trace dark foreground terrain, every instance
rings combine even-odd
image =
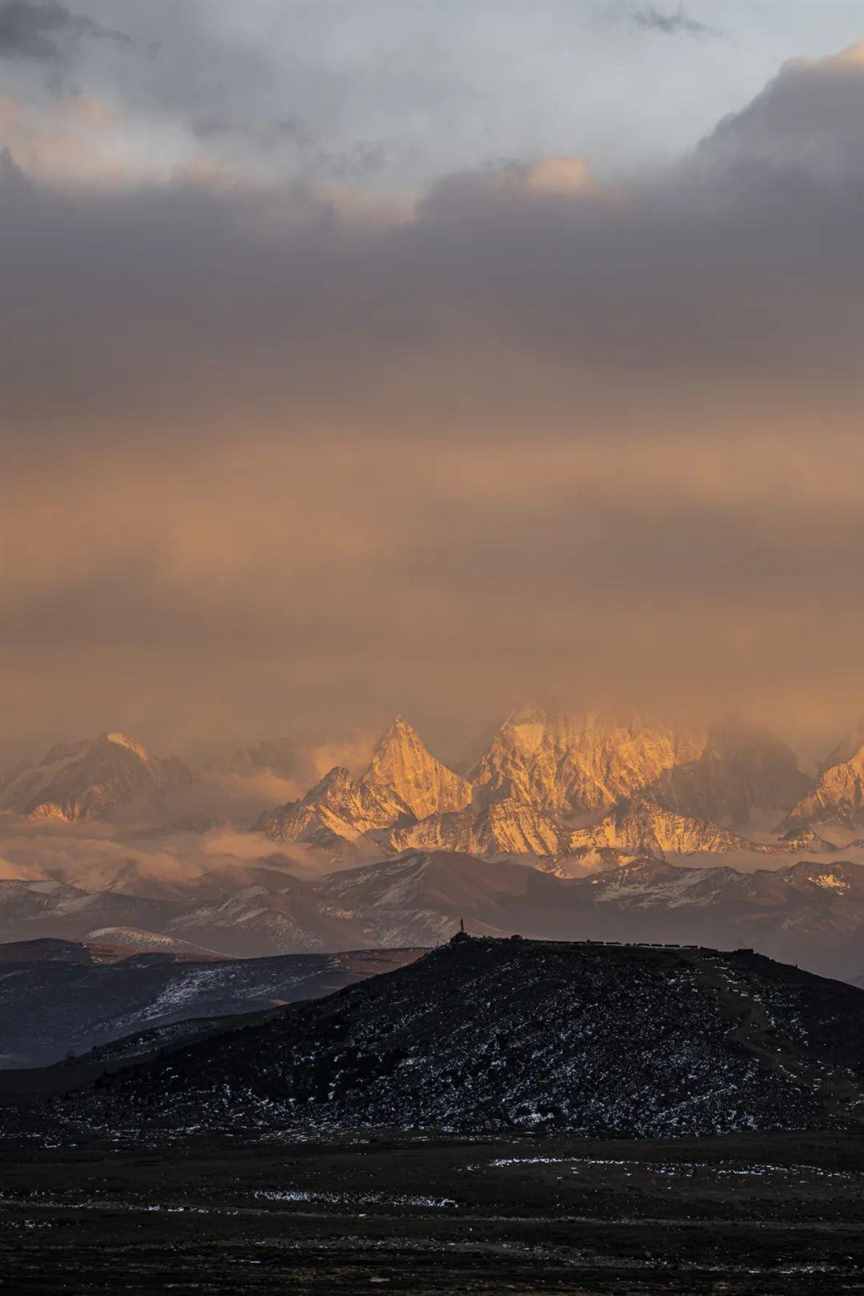
[[[752,952],[478,939],[463,936],[409,964],[318,1000],[286,1007],[259,1024],[237,1026],[132,1067],[34,1112],[3,1110],[0,1125],[10,1133],[51,1122],[64,1138],[109,1133],[143,1136],[240,1130],[307,1136],[393,1128],[479,1135],[566,1133],[588,1137],[662,1138],[753,1131],[859,1128],[864,1112],[864,991],[764,959]]]
[[[385,1290],[419,1296],[447,1293],[583,1293],[587,1296],[710,1293],[714,1296],[829,1296],[864,1292],[864,1138],[835,1135],[737,1135],[714,1139],[636,1142],[542,1138],[452,1140],[382,1136],[325,1143],[276,1141],[255,1145],[201,1139],[136,1147],[116,1141],[61,1150],[35,1143],[0,1147],[0,1291],[15,1293],[217,1293],[300,1292],[317,1294]]]
[[[79,1089],[76,1066],[7,1074],[0,1118],[0,1293],[347,1293],[377,1286],[415,1296],[449,1293],[581,1293],[585,1296],[864,1294],[864,992],[740,951],[501,941],[460,937],[414,962],[314,1001],[215,1026],[206,1037],[167,1046],[158,1032],[155,1056],[100,1058],[103,1074]]]
[[[321,997],[369,977],[407,965],[425,951],[418,949],[295,954],[269,958],[235,959],[168,952],[144,952],[98,944],[45,939],[0,945],[0,1092],[4,1086],[2,1070],[44,1067],[68,1057],[98,1051],[92,1062],[153,1053],[158,1047],[200,1037],[219,1027],[218,1018],[234,1014],[264,1013],[275,1006]],[[123,1046],[111,1048],[120,1039]]]

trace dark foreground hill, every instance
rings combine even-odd
[[[0,947],[0,1069],[45,1066],[72,1053],[78,1055],[124,1037],[125,1052],[156,1051],[169,1037],[172,1041],[199,1030],[187,1020],[255,1012],[328,994],[370,976],[397,968],[419,957],[421,950],[382,950],[336,954],[306,954],[242,960],[191,959],[173,954],[137,953],[97,945],[45,940]],[[166,1034],[167,1026],[180,1022]]]
[[[658,1136],[829,1127],[857,1121],[864,1111],[864,992],[790,968],[751,953],[462,938],[403,968],[313,1003],[297,1005],[262,1024],[215,1037],[114,1077],[57,1103],[56,1113],[80,1128],[137,1132],[234,1129],[329,1131],[370,1128],[464,1131],[565,1131],[588,1135]]]

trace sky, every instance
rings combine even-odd
[[[687,715],[749,713],[805,735],[850,726],[861,711],[861,391],[864,312],[859,223],[864,186],[864,23],[858,3],[546,3],[541,14],[515,3],[278,2],[0,0],[0,383],[3,739],[127,729],[163,751],[198,740],[288,734],[319,743],[376,727],[400,711],[450,749],[524,697]]]

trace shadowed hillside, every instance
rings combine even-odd
[[[271,1129],[437,1128],[452,1131],[566,1131],[597,1135],[661,1136],[829,1126],[855,1119],[864,1093],[864,993],[742,951],[727,955],[708,950],[503,941],[461,937],[403,969],[310,1004],[296,1006],[264,1024],[226,1033],[73,1096],[56,1110],[79,1125],[135,1130],[240,1127]]]

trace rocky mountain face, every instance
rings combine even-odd
[[[356,843],[368,832],[409,816],[410,812],[395,790],[375,787],[364,780],[355,780],[347,768],[334,767],[301,800],[290,802],[261,817],[256,827],[274,840],[298,842],[336,851],[347,843]]]
[[[433,814],[423,820],[396,826],[376,835],[376,840],[390,853],[414,849],[427,850],[450,850],[489,857],[520,856],[543,858],[556,858],[568,850],[570,835],[565,823],[552,812],[515,799],[506,798],[460,812]]]
[[[705,736],[588,715],[579,717],[525,708],[511,716],[463,779],[429,755],[415,731],[401,719],[385,734],[366,772],[357,781],[344,769],[335,769],[299,802],[293,802],[264,817],[257,826],[276,840],[303,842],[330,851],[332,858],[362,857],[369,847],[392,854],[411,849],[455,850],[494,858],[530,857],[549,866],[565,856],[605,849],[628,854],[686,854],[761,850],[742,833],[760,811],[778,821],[810,785],[789,748],[776,740],[732,724]],[[794,848],[777,840],[777,851]]]
[[[858,734],[856,738],[857,745],[845,743],[830,756],[815,788],[797,802],[789,814],[784,825],[785,831],[796,832],[821,824],[832,823],[852,830],[864,827],[864,735]]]
[[[361,785],[370,788],[391,788],[418,821],[435,812],[459,811],[471,803],[472,791],[470,783],[448,768],[431,755],[412,726],[399,716],[386,732],[374,750],[368,769],[361,780]]]
[[[43,941],[0,947],[0,1069],[42,1066],[122,1039],[124,1044],[106,1051],[105,1057],[131,1056],[154,1051],[154,1044],[169,1039],[165,1028],[175,1023],[265,1011],[277,1006],[328,994],[372,975],[401,967],[420,956],[421,950],[396,950],[334,954],[307,954],[237,961],[211,958],[205,961],[80,943]],[[175,1043],[180,1033],[174,1028],[170,1035]]]
[[[714,822],[676,813],[653,799],[645,797],[620,803],[597,824],[571,833],[567,842],[570,853],[606,847],[631,854],[650,855],[663,860],[668,854],[721,853],[742,850],[771,851],[771,847],[761,848]]]
[[[337,854],[347,843],[356,844],[364,835],[402,823],[418,821],[435,811],[460,810],[471,801],[471,785],[432,756],[413,728],[398,717],[379,741],[366,771],[356,780],[347,769],[335,767],[299,801],[289,803],[263,816],[256,826],[275,840],[303,842]]]
[[[728,955],[705,949],[653,949],[459,938],[407,967],[318,1001],[289,1008],[257,1026],[216,1035],[55,1102],[52,1118],[67,1127],[180,1132],[188,1128],[326,1131],[381,1129],[458,1131],[469,1133],[564,1131],[586,1136],[660,1137],[856,1125],[864,1096],[864,992],[771,962],[746,950]]]
[[[569,814],[607,809],[617,802],[653,785],[665,771],[698,755],[700,739],[676,734],[672,730],[608,722],[597,716],[574,717],[565,714],[551,715],[539,710],[527,710],[511,716],[498,733],[486,753],[469,774],[479,804],[507,800],[558,813]]]
[[[159,900],[117,893],[92,895],[59,883],[0,882],[0,940],[57,938],[200,959],[207,953],[233,957],[370,948],[431,946],[449,938],[463,917],[470,931],[496,937],[518,932],[535,938],[694,942],[729,948],[743,945],[829,975],[859,977],[864,936],[864,866],[834,858],[744,872],[723,864],[711,867],[685,866],[651,858],[625,860],[583,877],[564,877],[520,864],[457,853],[411,851],[399,857],[310,880],[293,878],[278,870],[258,870],[256,885],[215,890],[212,884]]]
[[[344,767],[333,768],[302,797],[264,813],[254,826],[276,842],[299,844],[324,865],[352,865],[413,849],[455,850],[495,858],[523,858],[553,869],[561,859],[607,849],[627,856],[760,851],[747,834],[760,815],[776,825],[810,788],[791,751],[780,742],[733,724],[706,735],[587,714],[578,716],[526,708],[511,715],[464,776],[433,757],[411,725],[399,717],[382,736],[366,769],[356,776]],[[212,787],[205,798],[206,772],[197,780],[180,761],[154,758],[136,741],[121,733],[107,733],[96,739],[55,747],[40,761],[28,763],[0,780],[0,812],[70,823],[85,820],[141,821],[198,831],[219,821],[219,793]],[[861,794],[860,755],[824,776],[827,791],[812,795],[844,802],[846,823]],[[245,750],[244,759],[257,768],[296,767],[297,754],[283,741]],[[792,838],[773,842],[778,852],[797,849],[812,818],[802,811],[783,826]]]
[[[0,785],[0,810],[36,819],[49,819],[70,823],[91,819],[109,819],[120,813],[152,808],[167,787],[190,780],[191,774],[179,760],[154,758],[135,740],[120,732],[111,732],[92,739],[55,746],[39,761],[13,771]]]

